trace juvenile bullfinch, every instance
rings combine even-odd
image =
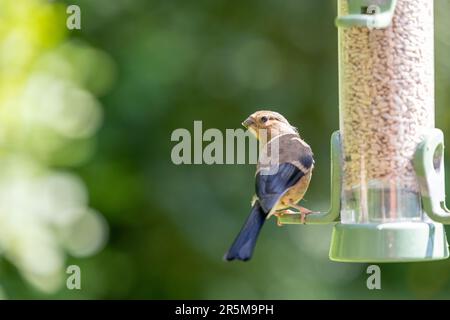
[[[248,261],[252,256],[258,235],[264,223],[270,216],[290,213],[289,208],[294,208],[301,213],[303,223],[306,215],[313,212],[297,204],[303,197],[308,188],[314,166],[313,154],[310,146],[301,139],[296,128],[290,125],[288,121],[279,113],[270,111],[256,111],[242,123],[259,141],[261,152],[258,161],[255,179],[255,185],[256,193],[253,199],[251,212],[237,237],[224,257],[226,261],[237,260]]]

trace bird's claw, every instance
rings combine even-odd
[[[301,224],[305,225],[306,223],[306,217],[309,213],[310,215],[310,212],[307,213],[303,212],[302,212],[300,213],[301,217]]]
[[[273,214],[277,217],[277,226],[281,227],[282,226],[284,225],[282,224],[280,218],[285,214],[282,212],[277,212]]]
[[[293,208],[297,209],[299,211],[301,218],[300,222],[302,223],[300,224],[306,224],[306,216],[310,214],[318,213],[320,212],[315,212],[313,211],[298,205],[291,204]]]
[[[300,210],[301,220],[301,224],[306,224],[306,216],[312,214],[318,214],[321,212],[317,211],[312,211],[308,209],[304,208],[302,208],[307,210],[301,211]]]
[[[275,212],[274,214],[277,218],[277,224],[279,227],[283,226],[282,222],[281,221],[281,217],[285,215],[293,214],[297,213],[296,212],[289,210],[283,210],[281,211]]]
[[[298,212],[289,210],[289,209],[284,210],[273,213],[275,214],[273,215],[277,217],[277,225],[281,227],[281,226],[285,225],[281,222],[281,218],[285,215],[295,214],[299,214],[300,212],[301,221],[300,219],[301,224],[306,224],[306,216],[310,214],[318,214],[321,212],[317,211],[313,211],[306,208],[301,207],[297,209],[300,211]]]

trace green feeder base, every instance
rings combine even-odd
[[[344,224],[340,223],[336,224],[333,230],[330,252],[330,259],[334,261],[343,262],[373,263],[398,262],[442,260],[449,257],[448,245],[443,225],[439,223],[429,222],[395,222],[391,223],[369,224]]]

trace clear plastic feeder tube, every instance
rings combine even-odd
[[[342,162],[343,168],[341,221],[345,224],[352,223],[369,223],[421,221],[426,218],[422,210],[418,184],[412,161],[417,147],[426,131],[434,126],[434,31],[433,0],[398,0],[391,25],[387,28],[377,29],[366,26],[348,26],[339,28],[340,107],[340,127],[343,157]],[[349,0],[339,0],[339,16],[349,15]],[[367,1],[375,6],[384,0]],[[360,8],[362,13],[369,8],[374,8],[366,5]]]

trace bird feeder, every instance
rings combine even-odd
[[[346,262],[401,262],[445,259],[449,256],[447,241],[443,224],[450,222],[450,214],[445,206],[444,155],[443,133],[435,128],[434,77],[434,21],[433,0],[338,0],[338,16],[336,20],[339,42],[339,92],[340,130],[334,133],[331,140],[332,162],[331,209],[325,213],[307,215],[306,224],[335,223],[330,250],[330,260]],[[279,216],[279,224],[297,224],[302,220],[299,214]]]

